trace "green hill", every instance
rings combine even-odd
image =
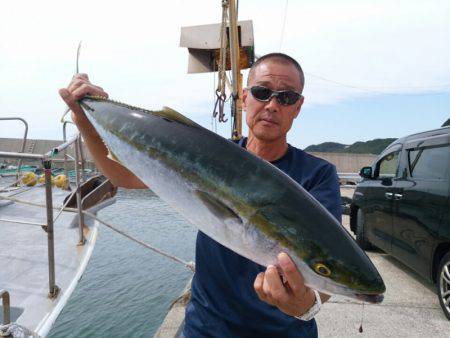
[[[346,145],[338,143],[332,142],[327,142],[316,145],[311,145],[304,149],[305,151],[310,152],[324,152],[347,153],[370,154],[378,154],[382,152],[389,144],[393,142],[397,138],[388,138],[384,139],[376,139],[364,142],[356,142],[351,145]]]
[[[312,152],[339,152],[345,149],[346,145],[334,142],[326,142],[318,145],[312,145],[306,148],[305,151]]]
[[[450,118],[448,119],[447,120],[442,126],[442,127],[449,126],[450,126]]]

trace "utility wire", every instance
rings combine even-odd
[[[355,89],[363,91],[375,93],[382,94],[382,92],[375,91],[370,89],[363,88],[358,86],[351,85],[325,78],[321,76],[310,73],[307,73],[305,72],[306,75],[319,79],[323,81],[327,82],[343,87],[352,88],[350,89]]]
[[[403,87],[399,86],[359,86],[345,83],[337,81],[318,75],[304,72],[309,76],[340,86],[363,91],[378,94],[389,94],[385,91],[379,91],[382,90],[414,90],[412,89],[429,91],[436,90],[450,90],[450,83],[438,85],[426,86],[407,86]],[[285,30],[286,23],[287,19],[288,0],[286,0],[285,5],[282,26],[280,39],[279,50],[281,52]],[[255,55],[255,59],[259,59],[259,56]]]
[[[397,90],[410,90],[414,89],[427,90],[438,90],[436,89],[450,90],[450,83],[443,84],[439,85],[421,86],[403,86],[405,87],[397,86],[358,86],[337,81],[318,75],[310,73],[305,73],[307,75],[321,80],[327,82],[340,86],[363,91],[381,94],[386,94],[386,92],[379,91],[380,89]]]

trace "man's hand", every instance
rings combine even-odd
[[[68,87],[59,90],[60,95],[66,103],[72,112],[72,120],[77,126],[95,162],[97,167],[114,185],[131,189],[144,189],[148,187],[137,177],[126,168],[117,162],[107,158],[108,150],[98,134],[86,116],[78,101],[87,95],[108,97],[108,94],[100,87],[92,84],[89,80],[87,74],[76,74],[73,78]]]
[[[101,87],[94,85],[90,82],[87,74],[80,73],[75,75],[67,88],[63,88],[59,90],[59,94],[66,103],[72,112],[72,119],[78,126],[78,123],[86,123],[87,119],[85,118],[84,113],[77,101],[88,95],[108,97],[108,94]]]
[[[288,255],[281,252],[278,256],[278,264],[284,277],[285,281],[284,283],[276,267],[272,265],[268,266],[266,271],[258,274],[255,280],[254,285],[255,290],[261,300],[269,304],[277,307],[283,312],[292,316],[299,316],[305,313],[312,307],[315,302],[315,295],[313,290],[304,285],[304,281],[302,276]],[[324,298],[329,299],[325,296]]]

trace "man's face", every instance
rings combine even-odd
[[[298,115],[303,102],[303,96],[294,104],[287,106],[282,106],[274,96],[269,102],[263,102],[256,100],[248,89],[243,89],[243,108],[246,112],[246,122],[252,134],[258,139],[267,142],[273,142],[280,139],[285,139],[287,133],[290,129],[294,120]],[[301,85],[298,71],[294,65],[267,60],[259,65],[254,70],[253,76],[250,80],[248,87],[257,85],[266,87],[272,90],[280,91],[285,90],[301,91]]]

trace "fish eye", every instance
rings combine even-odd
[[[316,263],[313,268],[315,272],[323,276],[328,277],[331,275],[331,271],[327,266],[322,263]]]

